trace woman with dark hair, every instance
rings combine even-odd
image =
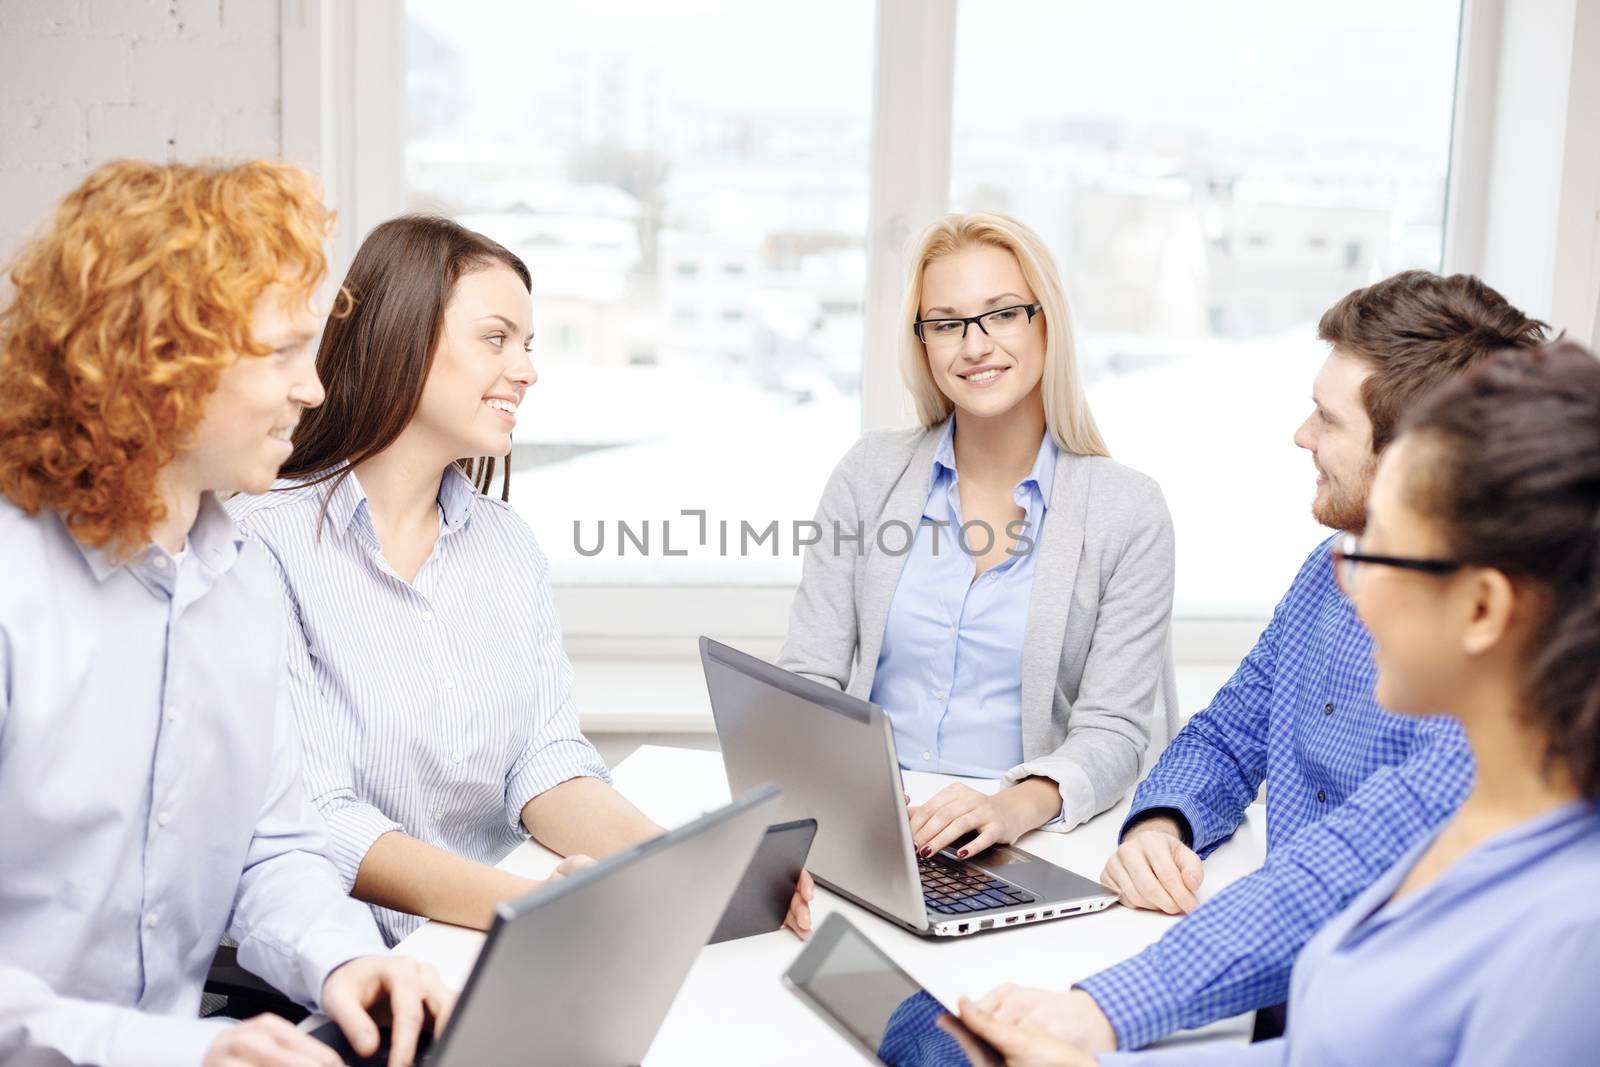
[[[328,323],[316,358],[327,400],[300,420],[282,481],[273,492],[229,502],[238,525],[265,545],[276,567],[292,624],[289,658],[310,794],[332,828],[334,859],[354,896],[371,904],[391,944],[430,918],[486,929],[498,903],[526,892],[536,884],[490,866],[529,834],[568,859],[556,873],[660,833],[660,829],[611,788],[603,760],[580,732],[544,555],[524,522],[504,502],[485,496],[497,457],[509,456],[518,405],[537,377],[528,355],[533,338],[529,273],[521,260],[500,245],[445,219],[407,215],[379,225],[363,243],[342,286],[350,306]]]
[[[1306,945],[1293,969],[1287,1037],[1253,1046],[1103,1054],[1098,1064],[1352,1064],[1469,1065],[1594,1063],[1600,1035],[1592,982],[1600,952],[1600,637],[1600,361],[1574,344],[1495,356],[1426,400],[1383,456],[1372,487],[1365,534],[1347,538],[1334,554],[1338,579],[1374,638],[1378,702],[1398,714],[1452,716],[1462,724],[1478,767],[1469,797],[1431,839],[1421,842]],[[1077,1049],[965,1003],[962,1017],[1015,1065],[1078,1065],[1098,1062]]]

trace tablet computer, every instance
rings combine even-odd
[[[785,921],[800,873],[804,868],[817,827],[816,819],[806,818],[769,826],[708,944],[712,944],[771,932],[780,929]]]
[[[838,912],[826,919],[784,977],[785,983],[870,1061],[897,1067],[942,1067],[971,1064],[975,1067],[1000,1067],[1004,1060],[993,1048],[974,1035],[934,997]],[[960,1040],[946,1028],[960,1032]]]

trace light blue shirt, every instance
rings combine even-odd
[[[348,888],[376,838],[395,830],[478,862],[495,863],[527,837],[519,816],[529,800],[563,781],[586,775],[609,780],[603,760],[580,732],[572,695],[572,673],[554,608],[546,560],[525,523],[503,502],[482,496],[454,465],[440,479],[440,537],[411,582],[403,581],[384,560],[365,493],[354,473],[334,489],[319,538],[319,516],[331,483],[307,486],[284,482],[284,491],[231,500],[228,505],[243,529],[265,545],[281,579],[282,607],[289,614],[291,694],[305,749],[307,788],[333,830],[333,855]],[[374,907],[383,934],[393,943],[420,927],[422,918]]]
[[[0,1062],[23,1047],[53,1049],[75,1062],[120,1067],[200,1063],[220,1024],[197,1019],[203,983],[222,933],[238,939],[241,963],[309,1007],[332,969],[355,957],[384,951],[367,909],[347,897],[325,852],[327,831],[300,784],[296,733],[284,686],[282,619],[274,578],[264,552],[243,542],[219,504],[207,496],[180,560],[152,545],[121,567],[75,541],[52,511],[28,516],[0,497],[0,552],[7,574],[0,586]]]
[[[958,543],[962,522],[953,444],[954,417],[947,420],[932,465],[927,503],[898,582],[886,621],[871,697],[891,718],[899,760],[906,769],[997,779],[1023,761],[1021,687],[1023,647],[1037,551],[1024,551],[1003,560],[974,582],[975,558]],[[1058,453],[1047,431],[1042,440],[1032,469],[1013,489],[1013,500],[1024,509],[1025,535],[1036,546],[1041,536]],[[967,545],[981,555],[988,535],[977,525],[967,533]],[[994,530],[995,540],[1007,543],[1008,531]]]
[[[1600,1011],[1596,1010],[1594,982],[1600,950],[1600,814],[1593,805],[1578,801],[1498,834],[1459,859],[1432,883],[1393,903],[1387,903],[1436,835],[1424,839],[1309,941],[1292,970],[1287,1037],[1247,1047],[1187,1048],[1101,1056],[1103,1067],[1171,1064],[1252,1067],[1338,1067],[1405,1062],[1409,1067],[1494,1067],[1509,1064],[1594,1064],[1600,1045]]]

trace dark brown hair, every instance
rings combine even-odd
[[[1573,342],[1559,342],[1533,350],[1502,352],[1426,399],[1401,427],[1406,436],[1422,445],[1425,469],[1412,473],[1407,489],[1412,505],[1441,523],[1455,559],[1500,570],[1513,580],[1532,581],[1548,603],[1530,646],[1532,657],[1525,686],[1548,742],[1548,759],[1567,768],[1586,797],[1600,797],[1600,360]]]
[[[1500,350],[1537,346],[1544,338],[1547,326],[1516,309],[1503,296],[1471,274],[1441,276],[1425,270],[1409,270],[1347,295],[1321,316],[1317,336],[1375,368],[1361,387],[1362,402],[1373,426],[1373,453],[1379,453],[1394,439],[1400,419],[1409,406],[1452,376]]]
[[[317,370],[326,391],[325,403],[306,412],[293,435],[294,451],[279,473],[284,477],[333,482],[327,499],[355,466],[391,445],[415,416],[438,342],[445,310],[457,282],[466,274],[498,265],[509,267],[531,291],[531,275],[522,260],[498,243],[440,216],[404,215],[378,225],[361,244],[342,286],[342,308],[327,322],[318,351]],[[488,493],[497,466],[494,456],[458,462],[480,491]],[[502,477],[502,500],[509,497],[509,456]]]

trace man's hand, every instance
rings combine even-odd
[[[207,1050],[202,1067],[341,1067],[341,1059],[330,1047],[301,1031],[281,1017],[273,1015],[260,1015],[223,1030]]]
[[[1003,1023],[1045,1033],[1090,1053],[1114,1051],[1118,1045],[1115,1030],[1092,996],[1080,989],[1053,992],[1008,984],[989,992],[977,1005],[979,1011]]]
[[[323,985],[321,1001],[323,1012],[339,1025],[347,1040],[359,1055],[370,1056],[380,1047],[379,1025],[368,1011],[386,999],[391,1028],[388,1067],[407,1067],[412,1063],[426,1013],[432,1016],[435,1036],[443,1029],[455,1001],[455,994],[446,990],[434,968],[408,957],[391,955],[362,957],[350,961],[333,970]]]
[[[972,1033],[985,1041],[1003,1056],[1006,1067],[1096,1067],[1096,1057],[1076,1046],[1045,1033],[1004,1021],[984,1011],[964,996],[960,1002],[960,1019]],[[993,1057],[980,1049],[946,1017],[941,1017],[936,1024],[954,1037],[972,1063],[987,1067],[994,1062]]]
[[[1183,843],[1180,828],[1172,819],[1158,816],[1137,823],[1109,860],[1100,877],[1101,884],[1118,893],[1123,905],[1170,914],[1190,913],[1200,905],[1195,893],[1203,879],[1203,866],[1199,856]]]
[[[812,929],[810,905],[815,896],[815,886],[812,878],[807,871],[802,870],[783,925],[803,940],[809,939]]]
[[[922,856],[932,856],[968,833],[977,835],[957,853],[962,857],[976,855],[994,844],[1009,844],[1025,833],[1047,822],[1060,808],[1060,794],[1054,782],[1041,778],[1030,778],[990,796],[959,783],[950,783],[924,803],[908,807],[914,844]]]

